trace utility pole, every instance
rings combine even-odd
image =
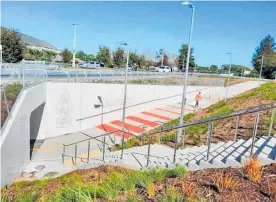
[[[162,49],[161,62],[161,66],[163,66],[164,56],[164,49]]]
[[[74,27],[74,32],[73,47],[73,55],[72,68],[75,68],[75,59],[76,49],[75,51],[76,47],[76,30],[77,24],[72,24]]]
[[[227,83],[225,95],[225,99],[224,99],[226,103],[227,99],[228,93],[229,82],[231,70],[232,57],[232,53],[226,53],[230,55],[230,61],[228,75]]]

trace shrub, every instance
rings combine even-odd
[[[127,202],[139,202],[143,200],[144,195],[141,193],[137,193],[136,190],[133,190],[127,193]]]
[[[159,168],[156,168],[152,169],[148,170],[150,171],[145,171],[149,178],[151,178],[152,182],[157,183],[155,182],[159,182],[165,179],[166,179],[168,172],[168,170],[167,169]]]
[[[244,169],[244,173],[246,176],[247,177],[254,182],[258,182],[261,178],[262,174],[262,169],[258,159],[255,155],[254,157],[250,158],[245,162]]]
[[[273,201],[276,201],[276,183],[271,183],[268,185],[268,189],[270,197],[270,199],[271,197]]]
[[[115,173],[115,172],[110,174],[108,179],[100,188],[100,195],[103,197],[105,197],[110,199],[115,198],[118,194],[123,188],[124,184],[124,175],[119,173]]]
[[[218,109],[213,112],[213,116],[221,116],[226,115],[232,112],[233,110],[228,106],[224,106]]]
[[[153,183],[150,183],[147,188],[147,193],[149,198],[154,198],[155,196],[155,187]]]
[[[160,195],[159,194],[158,201],[165,202],[178,202],[183,201],[184,198],[183,197],[181,193],[179,193],[173,185],[169,185],[164,192]]]
[[[135,176],[136,180],[136,184],[140,186],[144,186],[142,187],[146,188],[150,185],[149,184],[153,182],[152,178],[150,177],[149,176],[146,172],[147,171],[141,172],[137,171],[137,172]]]
[[[20,194],[16,196],[16,201],[19,202],[31,202],[36,201],[37,197],[37,196],[36,192],[29,192],[25,194]]]
[[[197,124],[199,125],[190,126],[186,128],[186,133],[193,134],[191,135],[195,134],[197,135],[200,134],[205,134],[203,133],[207,132],[208,128],[208,125],[206,124]]]
[[[211,113],[216,110],[223,107],[224,106],[226,106],[226,102],[223,100],[219,102],[210,106],[209,108],[208,106],[208,113],[210,113],[211,111]]]
[[[124,173],[125,178],[124,181],[122,188],[127,191],[127,190],[131,190],[135,188],[136,184],[136,172],[131,172],[129,173]]]
[[[269,83],[262,84],[258,90],[258,92],[259,92],[266,98],[270,100],[276,101],[276,83],[274,82],[267,82]]]
[[[168,171],[167,177],[184,177],[186,175],[187,171],[185,167],[181,165],[177,164],[176,166],[177,167]]]
[[[195,201],[197,197],[197,194],[195,193],[197,193],[195,184],[190,183],[189,185],[184,185],[186,184],[182,183],[182,191],[186,200],[189,201]]]
[[[220,172],[216,173],[215,174],[212,178],[213,184],[216,188],[219,193],[221,193],[226,189],[228,189],[235,190],[238,186],[239,185],[237,181],[234,180],[233,176],[229,174],[225,174]]]

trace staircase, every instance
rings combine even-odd
[[[105,156],[105,161],[102,161],[102,157],[90,159],[89,163],[83,162],[75,166],[78,168],[90,168],[105,164],[118,165],[136,169],[157,168],[170,168],[178,164],[185,166],[189,170],[199,170],[209,168],[238,167],[242,167],[247,158],[250,157],[250,153],[252,138],[245,140],[222,142],[211,145],[208,160],[207,157],[207,146],[196,146],[177,150],[176,159],[175,163],[173,163],[173,149],[166,146],[157,144],[151,145],[151,154],[149,157],[149,164],[147,167],[147,162],[148,158],[147,154],[148,150],[148,145],[146,145],[125,150],[123,160],[120,159],[121,151],[111,152]],[[276,137],[272,136],[264,136],[255,141],[252,154],[258,156],[261,165],[264,165],[272,163],[276,163]]]
[[[181,127],[183,128],[204,123],[208,123],[207,145],[197,146],[181,149],[174,150],[176,149],[163,145],[157,144],[144,145],[128,149],[124,149],[122,160],[121,157],[121,151],[109,152],[102,153],[101,156],[85,161],[84,162],[80,157],[81,163],[75,166],[79,168],[89,168],[96,167],[103,164],[114,164],[136,169],[143,169],[151,167],[162,167],[164,168],[173,167],[177,164],[180,164],[184,166],[189,170],[197,170],[209,168],[236,167],[241,167],[250,156],[257,156],[262,165],[273,163],[276,163],[276,136],[271,136],[274,120],[274,116],[276,108],[276,103],[268,103],[270,104],[257,105],[243,110],[235,111],[230,114],[223,116],[212,117],[207,119],[203,119],[185,123]],[[237,121],[234,140],[226,142],[211,143],[213,134],[213,121],[236,117]],[[237,140],[239,117],[246,114],[255,114],[255,120],[253,126],[253,131],[252,138],[245,140],[241,139]],[[268,135],[257,138],[258,124],[261,111],[272,110],[272,115],[271,115]],[[162,132],[176,130],[178,126],[172,126],[170,128],[148,134],[140,135],[138,138],[144,137],[149,138],[153,135],[162,134]],[[105,143],[107,147],[114,144],[114,142],[111,137],[106,137]],[[120,142],[120,140],[115,140],[115,142]],[[103,150],[100,146],[101,151]]]

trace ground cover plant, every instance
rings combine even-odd
[[[131,170],[115,166],[102,166],[97,168],[82,170],[78,170],[54,179],[50,178],[28,182],[16,182],[9,187],[1,190],[1,198],[3,202],[17,201],[23,202],[38,201],[53,202],[78,201],[82,202],[95,201],[105,202],[106,201],[140,201],[165,202],[204,201],[217,201],[224,202],[241,201],[245,202],[258,201],[274,202],[276,198],[276,164],[273,164],[261,167],[256,157],[247,160],[243,168],[232,168],[210,169],[187,172],[184,167],[178,166],[174,169],[154,169],[141,171]],[[257,181],[250,177],[249,170],[256,170],[261,169],[261,173]]]

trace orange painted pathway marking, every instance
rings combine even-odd
[[[180,113],[171,111],[169,110],[164,109],[160,108],[156,108],[154,109],[162,111],[175,114],[180,115]]]
[[[125,128],[133,132],[140,134],[144,132],[144,129],[131,124],[125,122],[124,125]],[[116,120],[111,122],[110,123],[120,127],[122,126],[122,122],[120,120]]]
[[[128,119],[136,122],[141,123],[143,124],[154,128],[155,127],[157,127],[161,124],[159,124],[155,122],[154,122],[144,119],[134,116],[127,116],[129,117],[125,117]]]
[[[157,118],[162,119],[168,121],[172,120],[171,119],[171,118],[163,116],[148,112],[145,111],[140,113],[143,114]]]
[[[169,107],[180,109],[182,108],[180,107],[179,107],[171,105],[166,105]],[[194,112],[195,110],[185,108],[184,110],[186,111],[190,111]]]
[[[173,108],[181,109],[181,107],[170,105],[166,105]]]
[[[99,125],[95,127],[97,128],[104,131],[108,133],[113,133],[114,131],[116,136],[121,136],[122,132],[118,131],[118,129],[109,125],[105,124],[101,124],[103,125]],[[131,137],[131,135],[124,133],[124,137],[127,139]],[[115,132],[116,131],[118,132]]]

